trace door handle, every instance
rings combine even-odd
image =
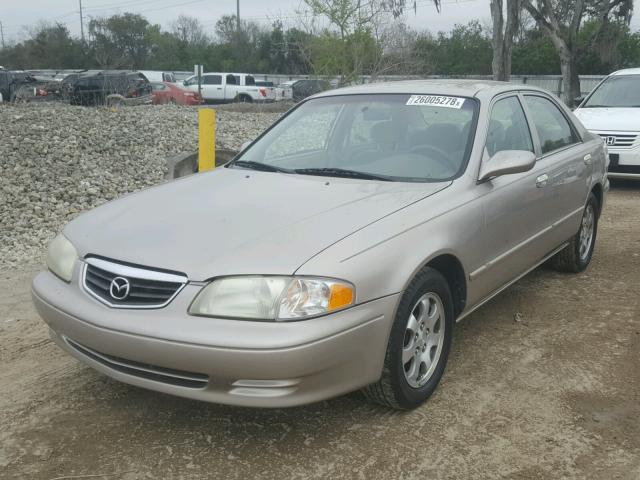
[[[549,178],[547,174],[544,174],[537,177],[536,182],[536,187],[538,188],[542,188],[546,186],[548,182],[548,178]]]
[[[588,154],[584,156],[583,160],[586,166],[587,165],[591,165],[592,163],[592,155],[590,154]]]

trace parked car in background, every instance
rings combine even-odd
[[[300,103],[223,168],[143,190],[103,205],[72,220],[49,246],[46,270],[33,280],[33,299],[54,340],[65,351],[99,371],[130,384],[193,399],[255,407],[281,407],[312,403],[362,388],[371,399],[393,408],[416,408],[432,394],[444,373],[456,323],[549,258],[562,272],[582,272],[589,266],[608,187],[604,142],[587,131],[555,96],[533,86],[471,80],[374,83],[322,93]]]
[[[41,89],[43,82],[39,82],[36,78],[27,72],[19,70],[8,70],[0,69],[0,94],[2,94],[3,100],[7,102],[11,102],[29,99],[38,96],[46,95],[46,92]]]
[[[587,129],[603,138],[608,148],[610,161],[608,169],[610,178],[619,178],[640,179],[640,68],[619,70],[605,78],[581,103],[574,113],[580,119]]]
[[[312,95],[331,89],[331,86],[329,82],[325,80],[313,79],[302,79],[298,80],[293,80],[281,83],[279,86],[283,89],[283,98],[293,100],[298,102]]]
[[[253,75],[237,73],[204,73],[201,78],[201,93],[205,102],[214,103],[245,102],[260,102],[273,101],[268,96],[266,87],[257,87]],[[193,75],[184,81],[184,86],[193,91],[198,92],[198,77]]]
[[[70,103],[74,105],[103,105],[123,103],[135,104],[152,103],[152,89],[148,80],[140,72],[124,71],[110,71],[106,70],[95,73],[88,72],[79,74],[70,79],[66,85]]]
[[[155,71],[151,71],[146,70],[138,72],[141,73],[146,77],[149,82],[163,82],[176,83],[176,79],[175,75],[171,72]]]
[[[198,93],[181,87],[179,85],[168,82],[151,82],[153,102],[153,104],[168,104],[191,105],[198,105],[202,103],[202,99]]]

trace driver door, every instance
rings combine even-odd
[[[478,184],[484,218],[484,226],[481,238],[477,245],[476,264],[470,272],[470,281],[476,284],[473,290],[477,292],[479,300],[519,276],[542,259],[547,252],[545,242],[541,241],[549,229],[544,190],[537,180],[543,173],[544,166],[537,162],[533,169],[527,172],[496,177]],[[489,118],[483,162],[490,162],[493,155],[500,151],[511,150],[536,151],[536,143],[522,105],[521,97],[513,92],[493,101]]]

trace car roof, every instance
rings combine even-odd
[[[611,74],[611,76],[628,75],[640,75],[640,68],[631,68],[627,69],[624,69],[616,71]]]
[[[438,79],[436,80],[414,80],[374,83],[347,87],[331,90],[314,95],[314,98],[327,96],[359,94],[426,94],[489,98],[504,92],[523,90],[533,90],[548,93],[544,90],[533,86],[503,82],[467,79]]]

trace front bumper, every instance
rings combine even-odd
[[[264,407],[283,407],[311,403],[344,394],[377,381],[381,374],[388,337],[399,295],[392,295],[333,314],[304,321],[282,323],[243,321],[190,316],[185,312],[200,287],[188,284],[166,308],[155,310],[129,310],[109,308],[88,295],[79,284],[79,265],[71,282],[66,284],[49,272],[42,272],[33,281],[33,300],[40,315],[49,326],[52,339],[68,353],[99,371],[116,379],[136,386],[193,399],[243,406]]]
[[[608,177],[612,179],[640,179],[640,140],[636,140],[633,145],[626,147],[608,146],[609,159]]]

